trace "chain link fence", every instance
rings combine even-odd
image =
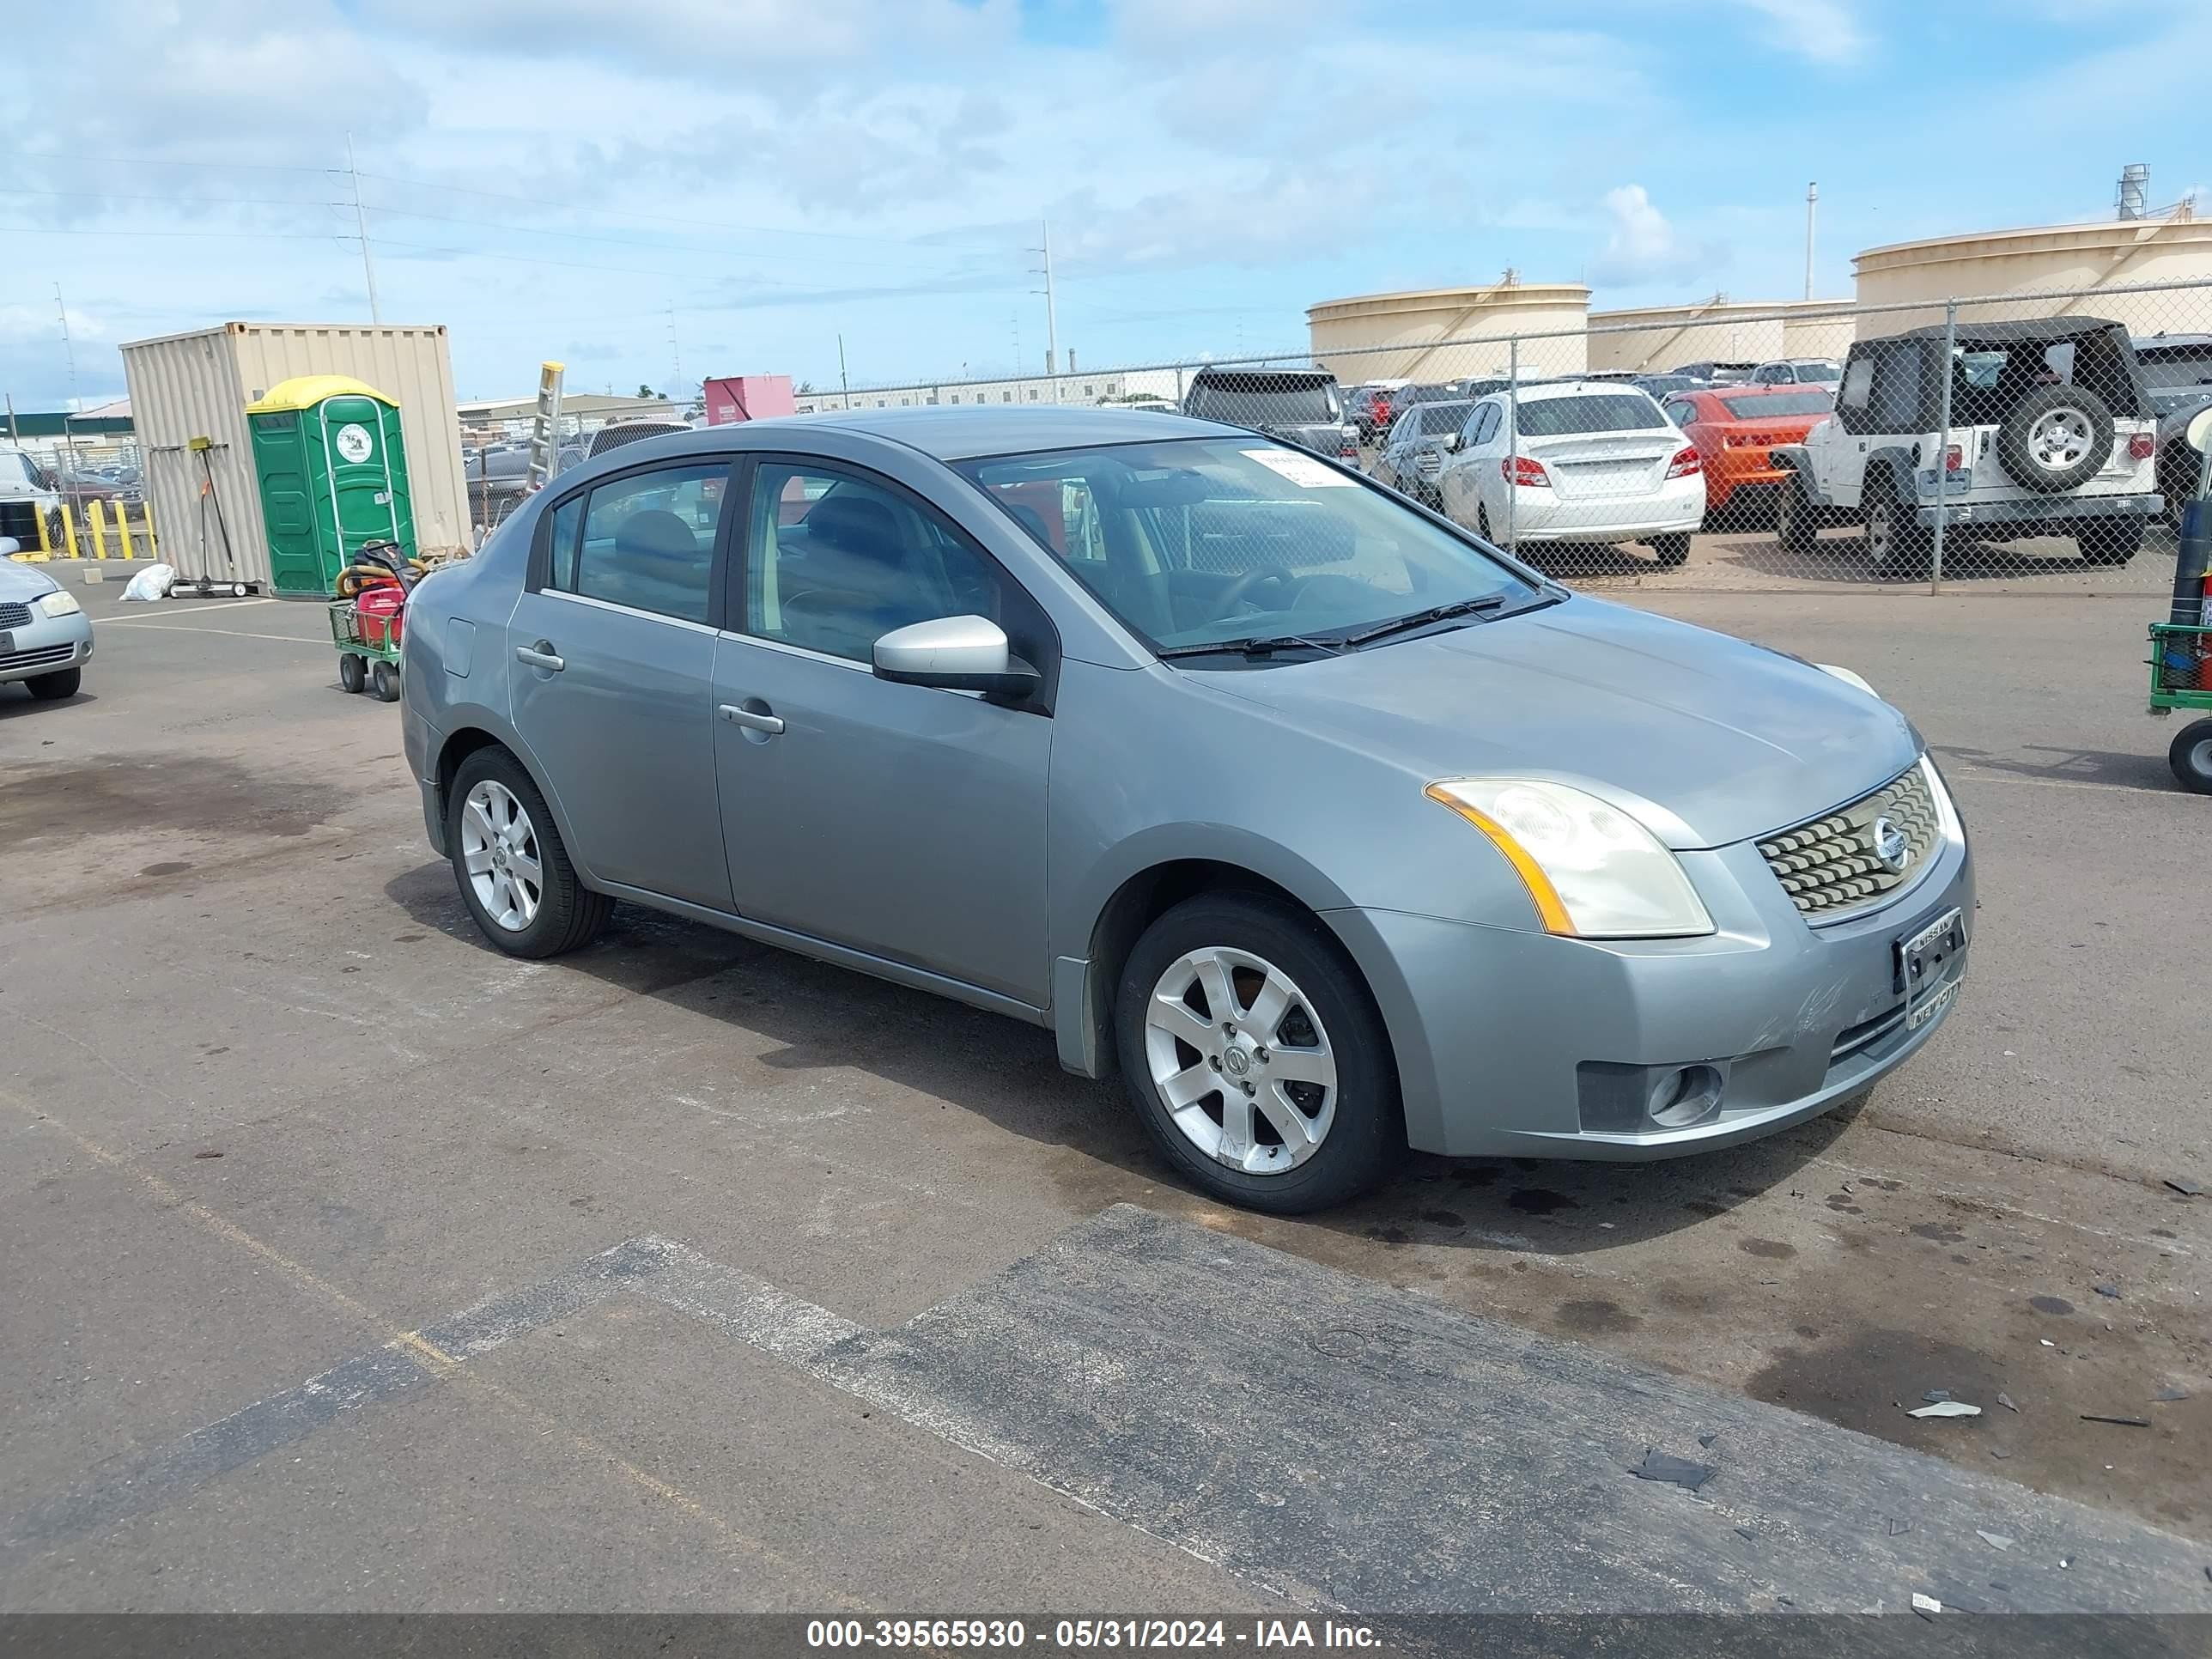
[[[1571,585],[1759,591],[1878,586],[1948,592],[2167,592],[2172,583],[2179,503],[2197,490],[2204,458],[2185,438],[2188,416],[2212,402],[2212,280],[2075,288],[1882,305],[1711,306],[1533,331],[1490,333],[1466,313],[1434,331],[1312,345],[1293,352],[1030,377],[872,388],[801,401],[807,409],[939,404],[1112,404],[1181,411],[1251,428],[1284,453],[1312,452],[1361,471]],[[1274,514],[1268,530],[1285,586],[1346,572],[1342,538],[1313,531],[1321,556],[1300,559],[1296,516]],[[1091,523],[1104,503],[1086,499],[1054,517]]]

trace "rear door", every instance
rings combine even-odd
[[[722,456],[661,463],[619,472],[570,495],[542,516],[530,580],[509,620],[512,723],[565,817],[577,860],[596,878],[726,912],[732,903],[714,781],[713,679],[731,462]]]

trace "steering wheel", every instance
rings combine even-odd
[[[1278,567],[1261,567],[1245,573],[1235,580],[1217,602],[1224,611],[1245,599],[1256,588],[1265,584],[1279,583],[1285,587],[1282,608],[1288,608],[1293,601],[1296,590],[1304,585],[1306,579]]]

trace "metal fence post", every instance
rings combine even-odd
[[[1932,597],[1940,593],[1943,570],[1949,472],[1948,462],[1954,378],[1954,359],[1958,302],[1956,298],[1948,301],[1941,362],[1940,428],[1933,465],[1936,484],[1936,510],[1932,544],[1929,591]]]
[[[1508,403],[1509,456],[1505,465],[1507,521],[1505,547],[1517,555],[1516,524],[1518,438],[1517,399],[1519,379],[1517,336],[1509,339],[1509,374]]]

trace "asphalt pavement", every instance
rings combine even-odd
[[[483,945],[424,842],[392,708],[339,691],[319,607],[269,601],[118,605],[119,573],[83,594],[100,630],[82,696],[52,707],[0,690],[0,1251],[12,1282],[0,1367],[0,1605],[10,1608],[1177,1610],[1905,1607],[1916,1589],[1966,1606],[2212,1611],[2212,1328],[2203,1305],[2212,1171],[2192,976],[2204,804],[2174,789],[2141,701],[2146,597],[1633,590],[1622,598],[1862,672],[1914,717],[1948,770],[1977,842],[1982,901],[1966,1000],[1926,1054],[1856,1108],[1736,1152],[1652,1167],[1425,1159],[1353,1209],[1297,1222],[1224,1211],[1174,1186],[1115,1094],[1060,1073],[1046,1034],[663,917],[623,909],[600,944],[557,963],[517,964]],[[1696,1492],[1626,1473],[1651,1450],[1714,1468]],[[1931,1389],[1981,1405],[1975,1418],[1911,1418]]]

